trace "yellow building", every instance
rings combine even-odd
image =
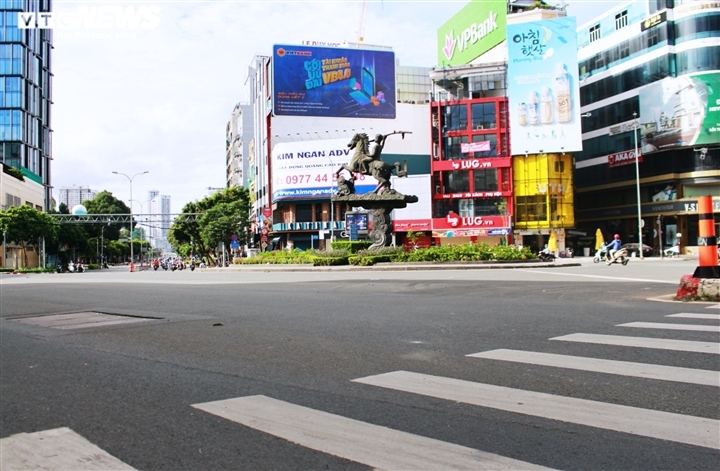
[[[566,153],[556,154],[546,154],[513,155],[514,221],[514,229],[515,243],[538,249],[542,248],[550,239],[551,232],[554,232],[557,243],[556,252],[565,251],[566,230],[574,227],[574,211],[572,165],[572,156]]]

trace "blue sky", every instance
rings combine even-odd
[[[151,188],[172,196],[172,212],[179,213],[185,203],[206,197],[209,187],[224,187],[225,127],[235,103],[247,101],[245,81],[253,56],[271,54],[273,44],[297,44],[304,40],[332,42],[357,41],[362,3],[358,1],[153,1],[58,1],[54,2],[55,13],[74,14],[82,7],[102,6],[131,7],[146,16],[136,29],[83,30],[55,29],[53,60],[53,151],[52,182],[55,188],[77,185],[110,192],[127,202],[130,192],[127,178],[110,173],[116,171],[130,175],[150,171],[133,180],[133,211],[148,211],[147,194]],[[436,29],[463,7],[468,1],[436,1],[368,0],[365,4],[364,43],[391,46],[403,66],[436,66]],[[620,2],[571,0],[566,2],[569,16],[576,16],[580,25]]]

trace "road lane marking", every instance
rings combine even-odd
[[[655,329],[674,330],[701,331],[716,332],[720,332],[720,326],[701,325],[683,324],[662,323],[644,322],[631,322],[629,323],[619,324],[615,326]]]
[[[677,281],[669,281],[652,279],[632,278],[627,278],[615,276],[594,275],[571,273],[564,273],[556,271],[546,271],[522,269],[515,269],[512,271],[538,274],[548,274],[573,277],[578,277],[602,279],[613,281],[645,282],[678,285]]]
[[[709,314],[687,313],[678,313],[676,314],[668,315],[664,317],[690,318],[703,319],[720,320],[720,314]]]
[[[720,309],[720,304],[716,304],[714,305],[708,306],[705,308],[712,309]]]
[[[70,429],[65,427],[32,433],[20,433],[0,440],[0,468],[4,471],[29,470],[70,470],[85,471],[134,470],[136,469],[119,460]]]
[[[246,426],[284,439],[302,446],[380,469],[455,469],[459,470],[524,469],[548,469],[529,463],[512,459],[462,446],[387,428],[289,403],[264,396],[249,396],[192,405],[193,407]]]
[[[672,413],[547,394],[455,379],[402,371],[398,371],[352,380],[360,383],[489,408],[643,436],[716,449],[720,449],[720,421],[716,420]]]
[[[570,369],[603,373],[668,381],[706,385],[720,387],[720,372],[716,371],[694,369],[661,365],[639,363],[554,354],[506,349],[498,349],[467,355],[468,357],[497,360]]]
[[[608,335],[577,333],[548,339],[553,340],[610,345],[623,346],[681,351],[716,354],[720,354],[720,344],[712,342],[688,341],[683,340],[665,339]]]

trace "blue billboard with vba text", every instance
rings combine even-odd
[[[396,119],[395,57],[392,51],[304,46],[274,45],[273,50],[273,115],[279,116],[335,117],[387,119]]]

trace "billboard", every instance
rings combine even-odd
[[[507,25],[508,59],[508,92],[510,107],[511,149],[512,155],[556,152],[573,152],[582,150],[578,72],[576,23],[574,17]]]
[[[639,91],[640,111],[640,131],[642,135],[642,153],[646,154],[660,150],[681,146],[712,144],[720,142],[720,75],[716,71],[689,76],[687,75],[675,78],[668,78],[645,87]]]
[[[280,143],[273,147],[271,156],[272,174],[272,201],[299,199],[329,199],[337,189],[336,172],[342,164],[350,163],[351,151],[348,147],[348,139],[332,139],[298,142]],[[374,190],[378,183],[373,177],[364,175],[356,175],[355,188],[357,194],[363,194]]]
[[[505,32],[507,13],[507,0],[473,0],[437,30],[438,44],[438,66],[444,67],[467,64],[505,40]],[[452,2],[447,5],[454,5]]]
[[[274,45],[273,50],[273,115],[278,116],[332,117],[359,118],[396,119],[395,57],[391,51],[304,46]]]

